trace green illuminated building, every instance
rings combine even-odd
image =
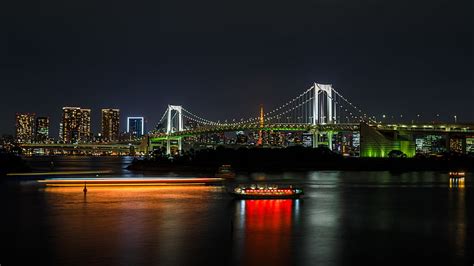
[[[391,134],[387,134],[369,126],[367,124],[361,123],[360,127],[361,137],[361,146],[360,157],[387,157],[389,152],[393,150],[399,150],[406,154],[408,158],[409,157],[413,157],[415,154],[415,144],[413,140],[408,136],[401,135],[397,132],[391,132]]]

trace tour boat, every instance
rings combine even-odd
[[[253,185],[248,186],[237,186],[234,190],[230,192],[231,195],[239,199],[296,199],[303,195],[303,190],[301,189],[293,188],[292,186],[284,188],[281,188],[275,185],[265,185],[261,186]]]
[[[465,177],[465,172],[449,172],[449,176],[452,178],[461,178]]]

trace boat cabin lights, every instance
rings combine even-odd
[[[465,176],[465,172],[449,172],[449,175],[452,176],[463,177]]]

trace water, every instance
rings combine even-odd
[[[232,200],[222,188],[213,186],[127,187],[91,187],[85,196],[80,187],[44,188],[30,182],[8,182],[1,186],[2,204],[0,265],[20,264],[32,258],[38,263],[54,265],[238,265],[353,265],[360,264],[401,265],[405,264],[440,265],[473,265],[473,212],[472,173],[468,173],[464,187],[450,181],[447,173],[417,172],[398,174],[386,172],[351,172],[323,171],[323,172],[272,174],[257,173],[238,177],[242,182],[265,181],[299,185],[305,190],[305,197],[299,200]],[[94,170],[113,169],[120,176],[136,176],[124,168],[131,158],[93,158],[70,157],[56,159],[55,167],[62,170]],[[36,168],[47,167],[49,161],[38,158],[31,161]]]

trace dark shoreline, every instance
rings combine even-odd
[[[326,150],[299,148],[297,149],[248,149],[236,150],[224,149],[200,151],[194,154],[175,158],[172,161],[162,157],[152,160],[135,160],[127,169],[134,171],[167,172],[200,172],[215,173],[221,165],[228,164],[237,172],[273,172],[296,171],[331,170],[354,171],[388,171],[397,172],[420,171],[474,171],[474,157],[458,156],[427,158],[370,158],[342,157]]]
[[[316,162],[312,165],[260,165],[244,166],[240,165],[236,167],[231,163],[236,172],[256,172],[260,171],[271,172],[298,171],[333,170],[348,171],[387,171],[398,172],[421,171],[474,171],[474,160],[453,161],[447,160],[438,160],[400,159],[370,158],[352,158],[348,159]],[[128,170],[135,171],[158,172],[195,172],[214,173],[220,165],[219,164],[207,165],[151,162],[139,161],[127,167]]]
[[[19,156],[11,154],[6,153],[2,153],[1,155],[0,153],[0,176],[4,176],[8,173],[19,172],[27,172],[31,171],[31,169],[23,159]]]

